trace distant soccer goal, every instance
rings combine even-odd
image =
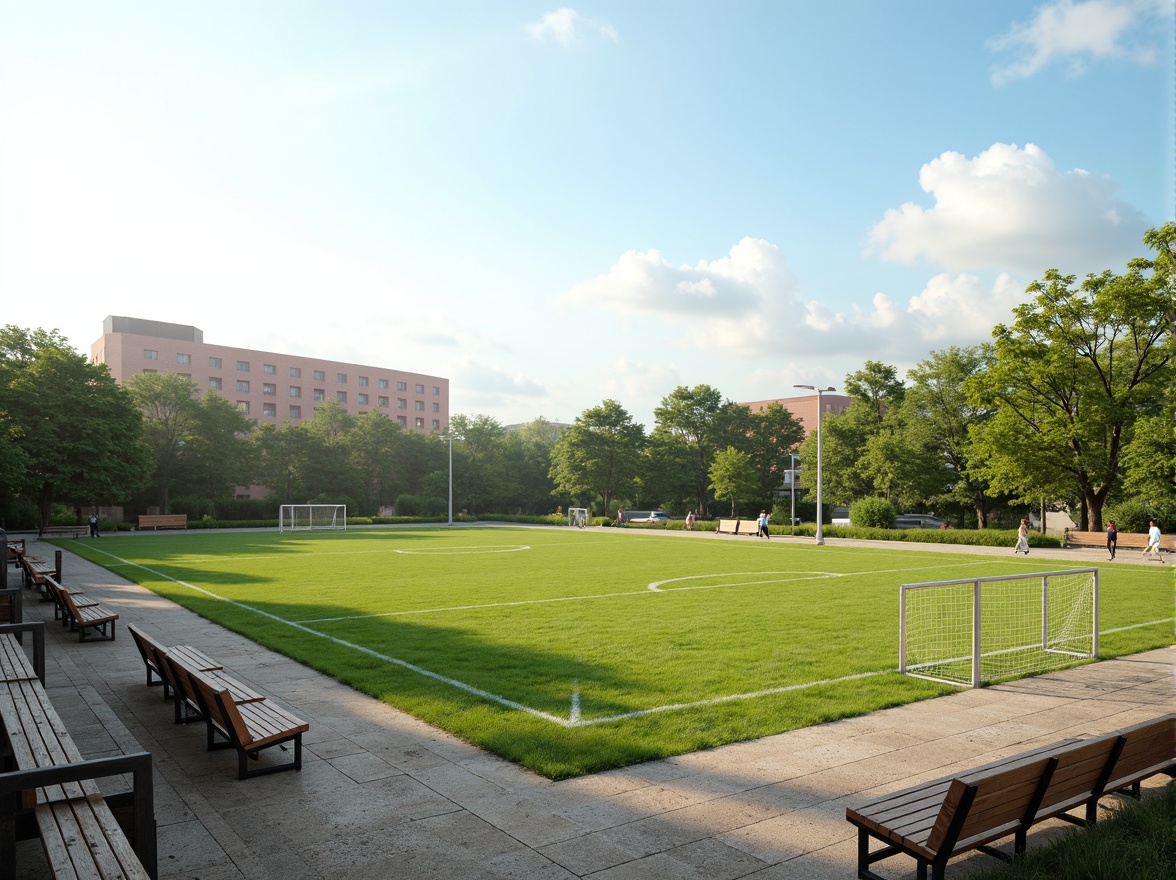
[[[588,523],[588,510],[584,508],[568,508],[568,525],[573,527],[584,528]]]
[[[1076,660],[1098,657],[1098,569],[1085,569],[902,585],[900,593],[900,671],[906,674],[964,686],[979,686],[983,683],[1054,670]]]
[[[286,504],[279,507],[279,531],[346,529],[347,517],[347,509],[345,504]]]

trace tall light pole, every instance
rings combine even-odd
[[[820,388],[810,385],[794,385],[795,388],[811,390],[817,393],[817,458],[816,471],[817,493],[817,519],[815,544],[824,545],[823,528],[822,480],[821,426],[823,419],[822,393],[836,391],[833,387]]]
[[[793,453],[789,453],[791,461],[790,488],[791,504],[790,534],[794,535],[795,523],[796,519],[795,514],[795,483],[797,454]]]
[[[453,526],[453,435],[449,431],[446,435],[441,435],[441,439],[448,439],[448,520],[447,525]]]

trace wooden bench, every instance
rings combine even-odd
[[[159,668],[166,670],[166,679],[175,695],[175,723],[185,723],[196,720],[209,721],[205,709],[189,678],[191,673],[197,672],[213,680],[217,687],[228,690],[238,703],[259,702],[265,700],[265,696],[227,674],[221,665],[196,649],[185,646],[178,646],[170,649],[153,648]]]
[[[88,607],[98,605],[96,601],[85,596],[84,591],[63,585],[54,579],[50,577],[45,580],[45,589],[48,596],[54,603],[54,618],[59,619],[64,627],[71,626],[74,622],[65,601],[65,594],[69,594],[76,608]]]
[[[116,636],[115,625],[119,617],[118,613],[97,603],[93,602],[60,587],[55,580],[49,579],[56,598],[61,602],[65,621],[71,630],[79,632],[79,641],[83,642],[87,640],[87,631],[92,630],[99,634],[90,638],[114,641]]]
[[[78,538],[88,533],[89,529],[88,523],[85,525],[55,525],[47,526],[39,530],[38,537],[69,537]]]
[[[45,685],[45,642],[43,621],[30,621],[0,625],[0,681],[7,682],[35,678]],[[26,632],[32,636],[33,651],[31,659],[23,646],[23,636]]]
[[[37,588],[45,600],[51,598],[47,589],[45,579],[50,576],[60,582],[62,578],[62,558],[61,551],[57,550],[54,555],[54,562],[50,563],[37,557],[26,554],[21,557],[21,562],[25,586]]]
[[[178,528],[187,529],[187,514],[158,514],[154,515],[138,515],[138,528],[142,530],[148,528],[156,530],[160,528]]]
[[[1089,547],[1106,548],[1106,533],[1074,530],[1067,529],[1064,536],[1064,544],[1071,547]],[[1118,549],[1136,549],[1141,551],[1146,548],[1148,536],[1143,533],[1134,533],[1118,532],[1116,545]],[[1161,535],[1160,549],[1176,553],[1176,536],[1170,535]]]
[[[19,623],[23,621],[23,591],[21,587],[9,587],[0,589],[0,624]]]
[[[291,770],[300,771],[302,766],[302,735],[310,728],[308,724],[266,699],[247,701],[236,699],[229,689],[209,674],[185,669],[183,673],[196,697],[206,721],[208,750],[234,747],[238,754],[238,779]],[[287,742],[293,742],[294,754],[291,762],[249,768],[249,760],[258,760],[260,751],[276,747],[285,752]]]
[[[755,519],[743,520],[739,518],[733,519],[719,519],[716,533],[723,533],[741,535],[749,535],[754,536],[758,527],[758,523]]]
[[[146,683],[148,687],[163,685],[163,697],[165,701],[171,698],[174,688],[172,684],[173,676],[166,658],[168,652],[174,652],[176,659],[189,667],[202,671],[222,670],[222,665],[192,646],[166,646],[133,624],[128,624],[127,628],[133,639],[146,667]],[[177,722],[182,720],[177,710]]]
[[[21,559],[26,553],[26,542],[24,538],[15,539],[9,538],[6,540],[7,546],[7,561],[12,564],[14,568],[20,568],[22,565]]]
[[[0,781],[0,877],[16,876],[16,842],[38,835],[54,877],[154,879],[158,874],[151,755],[145,752],[100,759],[84,760],[50,701],[41,681],[36,676],[0,683],[0,717],[8,748]],[[130,791],[103,798],[95,780],[130,774],[134,782]],[[115,811],[128,812],[129,838],[115,816]]]
[[[859,808],[846,810],[846,819],[858,827],[858,877],[864,880],[883,880],[869,865],[902,852],[916,859],[918,880],[926,880],[928,867],[934,880],[942,880],[949,859],[974,849],[1005,859],[1006,855],[988,844],[1013,835],[1015,853],[1023,853],[1029,827],[1048,818],[1059,818],[1080,824],[1094,824],[1100,797],[1129,787],[1138,795],[1140,781],[1159,772],[1172,774],[1176,764],[1176,715],[1170,714],[1107,735],[1083,740],[1068,740],[1007,758],[960,774],[940,778],[881,797]],[[1068,815],[1081,807],[1085,810],[1083,819]],[[883,848],[870,851],[871,840],[881,841]]]

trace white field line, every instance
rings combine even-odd
[[[210,597],[343,647],[349,648],[476,696],[568,729],[642,717],[647,715],[750,699],[865,678],[898,673],[897,668],[873,671],[745,693],[728,695],[696,701],[658,706],[626,713],[584,720],[580,714],[580,696],[578,687],[572,693],[569,718],[565,719],[442,675],[408,662],[315,630],[302,623],[294,622],[181,580],[151,568],[94,548],[122,565],[138,568],[164,580],[168,580]],[[1099,632],[1116,632],[1168,622],[1172,617]],[[597,598],[632,595],[650,595],[649,588],[639,591],[603,595]],[[557,599],[537,600],[533,602],[570,601],[588,597],[565,597]],[[495,603],[501,605],[533,604],[534,602]],[[398,612],[404,614],[427,612]],[[469,607],[497,607],[490,605]]]
[[[500,546],[483,545],[479,546],[434,548],[424,548],[416,550],[409,550],[393,548],[392,552],[405,555],[425,555],[429,556],[440,555],[464,555],[498,553],[517,552],[533,549],[528,545],[516,545]]]
[[[326,634],[240,602],[221,596],[203,588],[172,577],[156,570],[101,551],[125,564],[139,568],[165,580],[169,580],[202,594],[293,628],[305,633],[384,661],[471,694],[565,727],[571,726],[568,720],[552,715],[454,679],[446,677],[411,663]]]
[[[1100,636],[1108,634],[1122,632],[1138,628],[1156,625],[1163,623],[1171,623],[1176,621],[1176,618],[1170,617],[1156,620],[1143,623],[1135,624],[1109,629],[1103,629],[1099,631]]]

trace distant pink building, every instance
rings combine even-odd
[[[794,397],[745,402],[739,404],[747,407],[754,413],[763,412],[770,404],[778,403],[790,412],[804,427],[806,436],[816,428],[818,396],[814,394]],[[845,413],[853,399],[846,395],[831,393],[824,393],[819,396],[825,415]]]
[[[128,317],[108,316],[103,322],[103,336],[91,345],[91,362],[106,364],[113,378],[120,383],[137,373],[172,372],[193,380],[201,394],[210,389],[235,404],[238,411],[260,423],[297,424],[312,416],[317,405],[333,400],[354,416],[379,410],[405,429],[424,434],[444,432],[449,424],[449,379],[390,369],[204,343],[202,331],[196,327]]]

